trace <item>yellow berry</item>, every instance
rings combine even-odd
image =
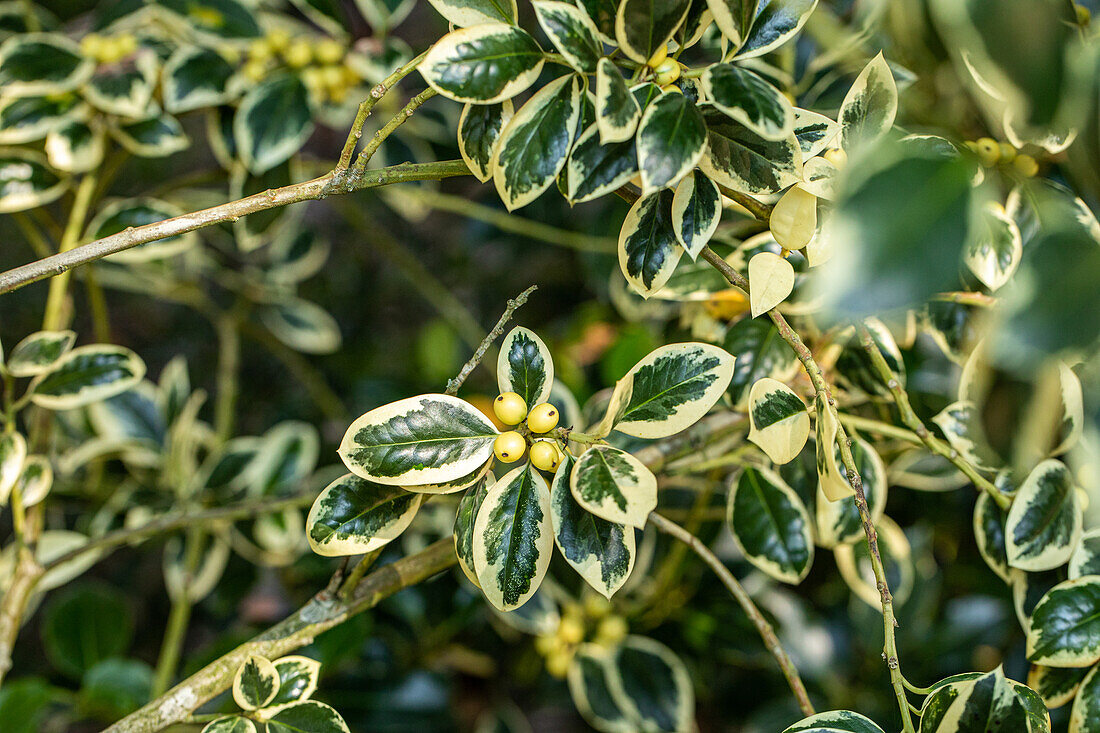
[[[1081,26],[1085,26],[1089,25],[1091,18],[1091,14],[1089,8],[1080,4],[1076,4],[1074,6],[1077,22]]]
[[[559,625],[557,632],[559,638],[567,645],[576,645],[583,641],[585,631],[583,622],[579,618],[573,617],[564,617]]]
[[[1038,173],[1039,167],[1037,162],[1032,156],[1025,154],[1019,154],[1013,162],[1014,167],[1023,175],[1027,177],[1033,177]]]
[[[344,54],[344,48],[342,44],[334,39],[326,38],[317,43],[315,49],[315,55],[318,61],[323,64],[336,64],[343,60]]]
[[[130,34],[120,35],[117,39],[118,49],[120,57],[124,57],[133,53],[138,49],[138,43],[136,37]]]
[[[248,55],[251,60],[262,61],[266,61],[272,58],[274,51],[270,42],[266,39],[258,39],[251,42],[248,48]]]
[[[976,141],[969,140],[964,142],[965,147],[972,152],[976,154],[978,153],[978,146]]]
[[[557,468],[561,461],[561,454],[555,442],[550,440],[541,440],[533,443],[530,453],[530,461],[537,469],[545,471],[553,471]]]
[[[1013,162],[1017,154],[1016,148],[1007,142],[999,142],[1000,156],[1000,162],[1007,164]]]
[[[1000,148],[998,143],[990,137],[983,137],[976,141],[977,149],[977,153],[983,165],[990,167],[996,164],[1000,158]]]
[[[615,645],[624,638],[628,632],[628,626],[626,620],[621,616],[613,615],[607,617],[600,621],[596,633],[596,643],[607,646]]]
[[[284,59],[289,66],[293,68],[302,68],[308,65],[313,57],[311,45],[308,40],[297,40],[290,44],[286,49],[283,55]]]
[[[497,417],[504,423],[508,425],[515,425],[520,423],[527,415],[527,406],[522,397],[517,392],[506,392],[497,396],[493,403],[493,410]]]
[[[562,646],[560,638],[555,634],[548,634],[537,637],[535,641],[535,649],[543,656],[548,656]]]
[[[267,41],[272,51],[276,52],[280,52],[287,48],[291,40],[291,35],[289,31],[283,28],[277,28],[270,31],[267,35]]]
[[[80,40],[80,48],[83,54],[96,60],[100,59],[105,39],[97,34],[91,33]]]
[[[651,68],[655,69],[663,63],[667,59],[668,53],[667,43],[658,48],[648,60],[647,65]]]
[[[574,654],[568,651],[557,651],[546,658],[546,668],[548,673],[557,678],[566,678]]]
[[[267,71],[265,63],[257,60],[249,60],[244,66],[242,70],[243,75],[249,80],[255,82],[261,81],[265,78]]]
[[[605,617],[611,610],[611,605],[609,601],[602,596],[595,594],[588,594],[584,600],[584,607],[586,614],[590,617],[598,619]]]
[[[541,434],[549,431],[558,425],[559,418],[559,414],[556,407],[549,403],[542,403],[533,407],[527,417],[527,424],[531,431]]]
[[[526,449],[526,442],[522,435],[515,431],[508,431],[499,435],[494,442],[494,452],[498,460],[504,463],[513,463],[522,458]]]
[[[340,89],[346,86],[344,72],[342,67],[334,65],[328,65],[319,68],[319,70],[325,86],[330,90]]]
[[[677,80],[681,74],[681,68],[678,62],[672,59],[666,59],[654,68],[655,76],[655,80],[658,85],[663,87]]]
[[[847,162],[847,154],[842,148],[831,148],[824,153],[823,157],[837,168],[839,169],[844,167]]]

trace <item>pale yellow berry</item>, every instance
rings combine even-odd
[[[530,458],[531,462],[537,469],[545,471],[555,471],[561,461],[561,454],[555,442],[550,440],[541,440],[533,443],[530,452]]]
[[[559,419],[559,414],[557,408],[553,405],[549,403],[541,403],[532,408],[527,417],[527,424],[532,432],[541,434],[549,431],[557,426]]]
[[[1090,24],[1091,20],[1091,13],[1088,7],[1080,4],[1076,4],[1074,6],[1077,22],[1081,26],[1086,26]]]
[[[564,678],[566,677],[574,655],[568,651],[557,651],[546,658],[546,669],[549,674],[557,678]]]
[[[667,43],[656,50],[653,54],[647,61],[647,65],[651,68],[655,69],[663,63],[668,58],[668,50]]]
[[[120,54],[120,58],[127,56],[137,51],[138,45],[137,38],[129,33],[118,37],[116,41],[118,45],[118,53]]]
[[[535,647],[539,654],[543,656],[547,656],[554,652],[562,647],[562,642],[557,634],[548,634],[537,637],[535,641]]]
[[[505,424],[510,425],[520,424],[527,415],[527,406],[522,397],[514,391],[499,394],[493,403],[494,414]]]
[[[614,645],[621,641],[627,634],[629,629],[626,621],[622,616],[612,615],[601,620],[597,628],[596,635],[596,643],[606,646]]]
[[[592,618],[599,619],[605,617],[612,609],[611,603],[607,599],[602,596],[594,594],[588,594],[584,600],[584,608],[587,615]]]
[[[584,624],[579,618],[570,616],[562,619],[557,631],[559,638],[567,645],[575,645],[583,642],[585,631]]]
[[[248,51],[248,56],[251,60],[255,60],[265,62],[271,59],[274,54],[274,50],[268,39],[256,39],[249,44]]]
[[[284,59],[289,66],[293,68],[303,68],[311,62],[313,57],[312,47],[308,40],[296,40],[289,45],[283,54]]]
[[[286,28],[277,28],[270,31],[267,35],[267,41],[272,51],[277,52],[281,52],[289,46],[291,39],[291,34]]]
[[[310,93],[318,97],[322,96],[326,89],[325,79],[319,67],[310,67],[305,69],[301,73],[301,80]]]
[[[323,64],[336,64],[342,61],[345,53],[344,46],[339,42],[333,39],[327,38],[317,42],[315,49],[315,55],[318,61]]]
[[[80,48],[83,54],[95,60],[99,60],[102,54],[105,39],[98,34],[92,33],[81,39],[80,44]]]
[[[984,137],[976,140],[977,153],[983,165],[990,167],[996,164],[1000,158],[1000,148],[998,143],[990,137]]]
[[[831,148],[824,153],[823,157],[837,168],[839,169],[845,166],[848,158],[846,152],[840,148]]]
[[[681,68],[678,62],[672,59],[666,59],[654,68],[655,76],[655,81],[658,85],[663,87],[676,81],[681,76]]]
[[[346,86],[344,72],[342,67],[333,65],[319,67],[319,72],[325,86],[330,90],[342,89]]]
[[[1023,175],[1027,177],[1033,177],[1038,173],[1039,169],[1038,163],[1032,156],[1025,154],[1021,154],[1017,156],[1013,162],[1014,167]]]
[[[1017,154],[1016,148],[1007,142],[999,142],[1000,158],[1000,162],[1007,164],[1013,162]]]
[[[265,77],[267,73],[267,69],[265,63],[257,60],[249,60],[244,66],[242,70],[244,77],[250,81],[257,82],[262,81]]]
[[[498,460],[504,463],[514,463],[522,458],[526,449],[526,442],[522,435],[515,431],[508,431],[499,435],[494,442],[494,452]]]

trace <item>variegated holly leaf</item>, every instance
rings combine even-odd
[[[577,648],[567,676],[571,697],[578,711],[595,729],[609,733],[632,733],[637,729],[612,694],[608,678],[616,672],[609,665],[611,650],[594,643],[584,643]]]
[[[145,374],[145,364],[135,353],[126,348],[109,345],[88,345],[68,351],[53,366],[49,371],[36,377],[30,387],[32,391],[31,400],[41,407],[53,410],[69,410],[117,395],[138,383]]]
[[[99,212],[88,226],[86,238],[92,240],[109,236],[123,231],[131,227],[138,227],[162,221],[186,213],[183,209],[170,203],[149,197],[134,198],[111,202]],[[123,263],[142,263],[174,256],[196,245],[200,239],[196,232],[185,232],[140,245],[115,254],[110,257],[111,261]]]
[[[904,531],[889,517],[883,516],[874,521],[877,533],[879,551],[894,601],[897,605],[904,605],[913,589],[916,572],[911,545]],[[855,596],[876,611],[880,610],[882,599],[866,542],[858,540],[833,547],[833,553],[838,572]]]
[[[1097,733],[1100,729],[1100,670],[1100,665],[1093,667],[1086,678],[1082,682],[1071,711],[1069,729],[1071,733]]]
[[[958,675],[937,684],[922,706],[920,728],[920,733],[976,733],[992,730],[1018,731],[1022,733],[1050,733],[1049,715],[1039,695],[1025,685],[1005,678],[1002,669],[998,668],[984,675]]]
[[[827,116],[804,109],[794,108],[794,117],[793,132],[802,152],[803,160],[807,162],[812,158],[825,150],[839,133],[840,127],[838,123]]]
[[[309,102],[309,94],[303,82],[296,75],[284,74],[274,76],[253,87],[243,98],[234,118],[233,133],[238,152],[247,169],[255,175],[263,174],[284,162],[300,149],[312,133],[314,127]]]
[[[230,101],[231,94],[229,84],[234,72],[233,66],[217,51],[205,47],[184,45],[179,47],[167,61],[162,72],[163,84],[163,103],[168,112],[177,114],[202,108],[216,106]]]
[[[1070,580],[1088,575],[1100,575],[1100,527],[1083,533],[1080,541],[1069,561],[1068,576]]]
[[[831,465],[837,472],[828,476],[828,481],[837,483],[831,490],[841,495],[834,501],[825,494],[826,486],[819,481],[818,499],[816,503],[817,542],[824,547],[831,547],[861,539],[863,531],[862,523],[854,499],[848,498],[855,494],[844,477],[843,468],[839,458],[839,448],[833,440],[832,446],[833,460]],[[886,503],[888,488],[885,467],[879,455],[870,444],[860,438],[852,438],[851,449],[854,461],[862,482],[872,520],[877,521],[882,517]],[[845,493],[840,493],[842,488],[846,489]]]
[[[753,384],[749,397],[750,431],[747,438],[763,450],[775,464],[784,464],[794,459],[801,451],[808,439],[810,424],[809,415],[801,398],[783,383],[771,378],[762,378]]]
[[[628,141],[632,139],[641,117],[641,110],[638,101],[627,85],[618,68],[610,59],[601,58],[597,65],[596,78],[596,97],[595,104],[596,120],[601,144]]]
[[[25,438],[19,433],[5,431],[0,437],[0,506],[6,504],[11,491],[19,482],[28,450]]]
[[[841,146],[846,150],[852,150],[861,145],[870,143],[885,134],[892,127],[898,108],[898,92],[891,70],[880,52],[859,74],[843,100],[838,116],[840,126]]]
[[[800,184],[789,189],[775,205],[769,218],[769,228],[773,238],[784,250],[800,250],[808,245],[817,231],[817,197],[805,189]],[[825,160],[820,157],[812,160]],[[793,277],[793,267],[791,271]]]
[[[566,180],[565,195],[570,202],[578,203],[594,199],[614,191],[631,180],[639,172],[636,147],[632,138],[616,142],[602,142],[598,122],[589,126],[579,137],[571,150],[565,173]]]
[[[785,729],[782,733],[883,733],[882,728],[869,719],[857,713],[846,710],[836,710],[816,714],[804,719]]]
[[[764,251],[758,253],[751,258],[748,265],[748,275],[750,286],[750,304],[751,314],[754,318],[774,308],[784,301],[793,290],[795,274],[792,265],[787,259],[772,252]]]
[[[188,31],[195,33],[211,42],[223,39],[246,39],[255,38],[260,35],[261,31],[257,16],[252,7],[238,0],[160,0],[157,5],[175,15],[186,24]],[[174,18],[167,22],[177,22]]]
[[[201,733],[256,733],[257,730],[254,723],[250,719],[237,715],[218,718],[210,722],[202,729]]]
[[[690,342],[666,345],[655,350],[638,362],[617,384],[616,392],[629,392],[629,397],[614,424],[614,429],[631,436],[648,439],[666,437],[685,429],[703,417],[721,397],[728,386],[734,370],[735,358],[721,348],[705,343]]]
[[[694,719],[695,698],[691,679],[683,662],[666,646],[646,637],[630,635],[613,652],[607,663],[612,672],[608,676],[609,689],[618,706],[624,711],[636,731],[680,731],[689,729]]]
[[[456,101],[483,104],[496,103],[512,97],[529,87],[538,77],[544,62],[543,52],[533,38],[520,28],[506,23],[488,22],[452,32],[440,39],[430,50],[418,68],[430,86],[441,94]]]
[[[269,716],[286,706],[309,699],[317,687],[321,663],[306,656],[292,655],[280,658],[273,663],[279,677],[280,684],[276,695],[264,709],[264,715]]]
[[[964,262],[974,275],[991,291],[996,291],[1009,281],[1020,263],[1023,251],[1021,234],[1017,224],[1005,211],[1001,205],[994,202],[986,202],[977,218],[979,222],[971,232],[964,250]]]
[[[515,113],[511,99],[495,104],[465,104],[459,119],[458,132],[458,145],[461,156],[474,175],[482,182],[487,182],[493,175],[493,162],[495,147],[502,131]]]
[[[454,523],[454,540],[459,566],[468,579],[475,585],[481,588],[474,567],[473,541],[475,521],[490,487],[497,482],[491,473],[484,476],[476,483],[468,489],[459,502]]]
[[[1060,443],[1050,450],[1050,454],[1057,456],[1068,451],[1076,445],[1080,439],[1083,431],[1084,419],[1083,393],[1081,383],[1075,372],[1062,361],[1058,365],[1061,402]]]
[[[1011,582],[1011,569],[1008,563],[1005,528],[1008,513],[1000,508],[994,500],[986,493],[982,492],[976,501],[973,518],[973,527],[977,546],[981,555],[989,567],[1007,583]]]
[[[837,451],[836,444],[838,425],[835,415],[828,407],[823,396],[819,393],[815,399],[815,445],[819,492],[827,501],[818,503],[818,511],[819,515],[828,504],[840,501],[855,493],[846,479],[836,455]]]
[[[703,88],[707,99],[712,105],[766,140],[784,140],[793,132],[794,112],[788,99],[768,81],[751,71],[733,64],[714,64],[707,68],[702,78]]]
[[[646,298],[664,286],[672,274],[684,251],[676,239],[671,209],[674,196],[673,191],[664,190],[639,198],[629,210],[621,228],[618,245],[618,258],[621,270],[633,289]]]
[[[785,583],[796,584],[805,578],[813,562],[814,550],[811,519],[801,499],[779,475],[765,469],[746,467],[731,483],[727,507],[727,523],[736,542],[751,563],[772,577]]]
[[[77,44],[65,36],[51,33],[21,33],[8,38],[0,47],[0,85],[7,96],[26,96],[56,94],[74,90],[87,80],[94,70],[94,62],[82,55]]]
[[[693,262],[708,243],[716,230],[722,216],[721,194],[716,184],[701,171],[694,171],[684,177],[676,187],[671,208],[673,230],[677,240]]]
[[[539,24],[547,36],[569,64],[578,71],[587,74],[596,74],[598,60],[603,56],[603,44],[598,38],[598,31],[586,14],[575,5],[557,0],[533,0],[532,4]]]
[[[146,158],[159,158],[168,156],[186,149],[190,144],[190,140],[177,119],[167,113],[134,122],[120,123],[111,128],[112,135],[126,150],[136,156]]]
[[[102,162],[105,151],[105,135],[101,125],[79,120],[70,120],[51,130],[46,137],[45,150],[50,165],[55,169],[69,173],[85,172],[96,167]]]
[[[252,655],[247,658],[238,669],[232,682],[232,695],[237,705],[244,710],[256,710],[265,706],[273,700],[279,688],[279,674],[270,660],[258,655]]]
[[[486,23],[515,23],[517,18],[517,9],[515,0],[429,0],[430,4],[449,22],[460,28]]]
[[[385,545],[400,535],[413,520],[425,495],[406,491],[400,487],[374,483],[353,474],[347,474],[328,485],[314,502],[306,521],[307,534],[311,548],[318,554],[326,556],[343,556],[369,553]]]
[[[1007,517],[1006,528],[1006,546],[1009,565],[1028,571],[1050,570],[1067,562],[1080,542],[1082,532],[1083,514],[1073,476],[1062,462],[1049,458],[1034,468],[1017,492]]]
[[[553,550],[553,536],[549,488],[540,474],[525,463],[506,474],[489,489],[476,516],[473,534],[473,552],[474,568],[482,591],[495,608],[502,611],[510,611],[523,605],[537,590],[548,568]]]
[[[504,128],[498,141],[494,161],[494,183],[501,199],[510,211],[531,203],[553,185],[555,179],[564,167],[580,121],[582,96],[579,76],[567,75],[551,82],[534,94],[515,114]]]
[[[1039,665],[1032,665],[1028,673],[1027,686],[1040,695],[1048,710],[1060,707],[1071,701],[1074,697],[1082,683],[1090,671],[1090,667],[1070,668],[1058,668]]]
[[[699,165],[704,172],[718,183],[738,191],[752,195],[775,193],[799,182],[802,176],[803,158],[800,145],[793,133],[779,141],[766,140],[715,108],[702,108],[707,130],[707,147]]]
[[[730,395],[735,405],[746,405],[751,385],[765,377],[771,377],[783,382],[794,375],[800,364],[792,351],[780,336],[774,324],[768,319],[754,319],[746,317],[730,327],[723,343],[723,349],[737,357],[730,385]]]
[[[644,527],[648,516],[657,506],[657,483],[654,474],[632,455],[611,446],[598,445],[583,453],[577,461],[569,475],[569,484],[574,499],[587,511],[604,520],[640,528]]]
[[[21,144],[42,139],[50,132],[80,113],[80,97],[74,93],[36,97],[13,97],[0,101],[0,144]]]
[[[376,482],[391,485],[443,483],[465,476],[485,464],[492,455],[494,442],[498,433],[488,418],[467,402],[447,395],[430,394],[405,399],[378,408],[358,418],[348,429],[339,448],[340,457],[353,473]]]
[[[335,709],[318,701],[309,700],[288,705],[266,721],[267,733],[301,733],[305,731],[312,733],[350,733],[346,723]]]
[[[258,315],[264,325],[277,339],[298,352],[314,354],[329,354],[338,350],[342,341],[342,337],[339,325],[334,316],[317,304],[298,297],[285,297],[285,298],[266,304],[259,310]]]
[[[140,49],[136,54],[118,63],[97,67],[96,71],[81,88],[82,95],[93,107],[108,114],[131,118],[141,118],[148,113],[160,71],[160,63],[155,53],[149,49]]]
[[[696,106],[684,94],[668,92],[661,95],[645,108],[637,132],[636,142],[643,194],[674,186],[700,162],[706,146],[707,130],[702,115]]]
[[[64,354],[70,350],[76,338],[75,332],[68,330],[62,331],[40,331],[27,336],[14,347],[8,355],[6,366],[8,373],[15,377],[28,377],[40,375],[50,370]]]
[[[711,12],[715,23],[722,34],[729,42],[732,47],[739,47],[751,26],[757,10],[758,0],[706,0],[707,7]]]
[[[1087,576],[1058,584],[1046,593],[1032,611],[1027,636],[1027,658],[1034,664],[1060,668],[1088,666],[1100,661],[1100,576]]]
[[[551,514],[553,523],[555,542],[566,560],[590,586],[609,599],[628,579],[635,563],[635,535],[633,527],[603,519],[588,512],[574,498],[571,491],[571,477],[575,460],[567,454],[555,474],[551,487]]]
[[[497,365],[497,376],[499,393],[514,392],[520,395],[529,409],[548,400],[554,379],[554,364],[548,348],[538,335],[526,328],[516,327],[503,339],[499,353]]]
[[[667,0],[657,3],[650,0],[620,0],[615,19],[615,37],[624,54],[631,59],[643,64],[660,48],[665,47],[686,17],[690,4],[690,0]]]
[[[761,56],[779,47],[795,36],[801,29],[817,5],[817,0],[758,0],[755,4],[755,14],[750,28],[743,36],[744,40],[737,52],[737,57],[741,59]]]
[[[52,487],[53,483],[53,470],[49,461],[45,456],[37,455],[31,455],[26,458],[18,484],[19,494],[24,507],[31,507],[44,500]]]
[[[26,210],[45,205],[59,198],[67,188],[69,180],[49,168],[44,157],[32,151],[16,148],[0,148],[0,214]]]
[[[931,420],[942,430],[948,442],[968,461],[978,469],[990,471],[998,469],[1002,463],[1000,458],[989,444],[981,424],[981,417],[977,408],[971,401],[963,400],[947,406]]]
[[[438,483],[422,484],[413,484],[401,485],[405,491],[426,494],[447,494],[456,493],[469,488],[484,478],[488,474],[492,464],[491,460],[469,474],[453,480]]]

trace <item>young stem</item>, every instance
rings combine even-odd
[[[524,305],[531,294],[539,288],[533,284],[515,298],[508,301],[506,309],[494,327],[484,338],[472,356],[464,365],[454,379],[449,380],[446,390],[446,394],[455,395],[468,377],[482,360],[490,349],[494,341],[502,335],[506,325],[516,310]]]
[[[237,307],[219,317],[216,325],[218,348],[218,358],[216,382],[215,423],[215,430],[219,443],[227,441],[233,434],[237,399],[240,361],[240,329],[239,325],[243,315]]]
[[[746,591],[723,563],[695,536],[670,520],[655,512],[650,512],[649,521],[659,530],[686,544],[713,570],[745,612],[756,628],[769,652],[772,654],[792,691],[804,716],[811,716],[815,712],[797,669],[775,634],[771,626],[761,613]]]
[[[428,100],[437,95],[435,89],[429,88],[415,96],[406,104],[404,108],[379,129],[360,153],[350,171],[351,176],[353,180],[361,176],[367,165],[375,153],[388,136],[412,116],[416,110]]]
[[[98,179],[94,172],[84,175],[77,190],[71,211],[59,245],[59,254],[63,254],[74,248],[79,241],[87,214],[91,206]],[[62,272],[50,284],[42,330],[57,330],[63,326],[63,308],[69,278],[67,272]]]
[[[180,654],[186,635],[192,608],[189,586],[201,560],[205,533],[198,527],[193,526],[188,530],[185,541],[184,574],[184,582],[181,595],[173,600],[152,686],[152,696],[159,696],[168,688],[178,666]]]

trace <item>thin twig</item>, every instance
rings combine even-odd
[[[362,175],[367,165],[383,142],[399,127],[411,117],[417,109],[428,100],[437,95],[435,89],[429,88],[415,96],[395,115],[380,128],[360,153],[350,171],[350,180],[356,180]]]
[[[532,285],[515,298],[508,301],[506,309],[494,327],[485,337],[472,356],[465,364],[454,379],[449,380],[446,390],[446,394],[455,395],[468,377],[481,361],[496,339],[502,335],[506,325],[516,310],[526,303],[529,296],[537,289],[537,285]]]
[[[776,660],[796,699],[804,716],[811,716],[815,712],[798,671],[784,648],[776,636],[772,627],[756,606],[749,595],[729,570],[709,549],[701,540],[674,522],[655,512],[650,512],[649,521],[659,530],[672,536],[692,549],[716,574],[745,612],[757,630],[768,650]]]

